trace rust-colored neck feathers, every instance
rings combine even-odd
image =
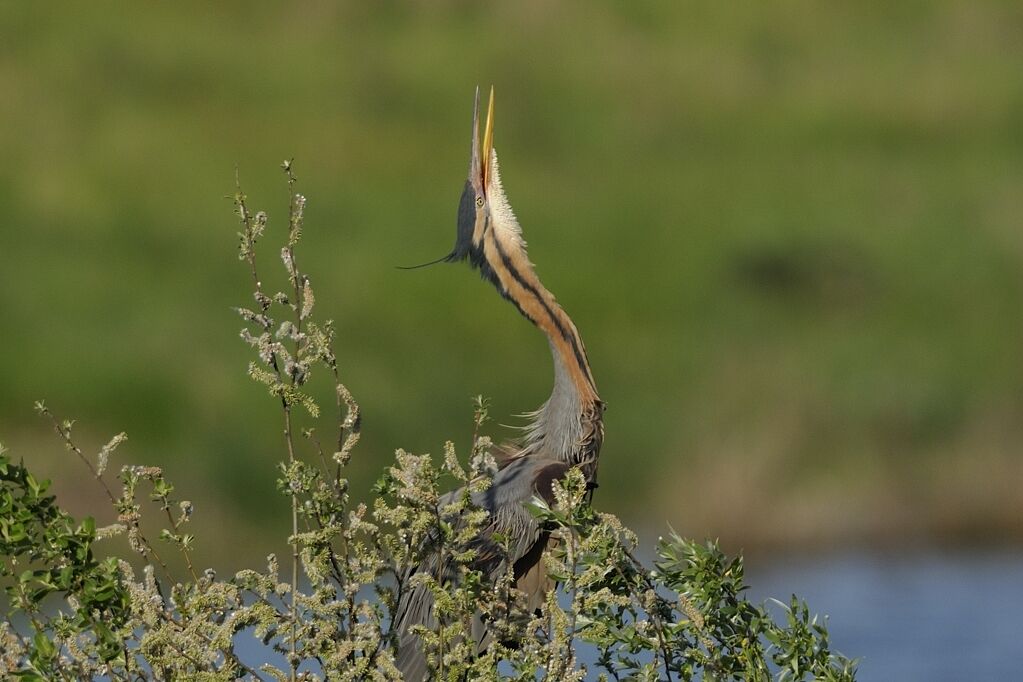
[[[595,462],[603,435],[602,417],[603,406],[599,398],[582,340],[574,323],[540,281],[529,261],[520,227],[509,205],[501,184],[496,155],[492,150],[487,185],[488,210],[485,225],[474,237],[474,247],[479,250],[481,271],[518,310],[548,336],[555,364],[555,384],[551,397],[543,407],[532,415],[522,456],[538,453],[574,464]]]

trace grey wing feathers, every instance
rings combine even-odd
[[[396,665],[403,674],[405,680],[416,682],[426,680],[428,671],[426,657],[418,636],[408,630],[410,626],[420,624],[432,629],[436,625],[432,617],[433,603],[433,595],[423,586],[404,592],[395,613],[395,626],[399,632],[399,638]]]
[[[530,613],[541,606],[552,583],[547,576],[542,556],[549,542],[549,537],[523,505],[538,493],[548,502],[552,502],[551,482],[565,473],[569,467],[566,463],[529,458],[512,461],[496,475],[493,484],[487,491],[474,496],[474,502],[491,513],[491,522],[472,543],[477,552],[474,568],[483,571],[489,580],[494,581],[507,569],[509,560],[514,567],[517,588],[526,593],[524,606]],[[437,625],[433,612],[434,598],[428,588],[420,586],[403,590],[394,614],[394,625],[399,633],[399,648],[396,663],[407,681],[418,682],[426,679],[428,668],[420,637],[409,631],[412,625],[423,625],[432,630]],[[490,642],[490,636],[486,623],[478,616],[473,619],[472,634],[478,652],[482,652]],[[404,585],[419,571],[437,572],[436,558],[432,557],[421,565],[408,569],[402,579]],[[493,537],[496,532],[512,541],[507,556]],[[450,566],[444,566],[444,579],[450,581],[457,577]]]

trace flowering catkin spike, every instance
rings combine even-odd
[[[307,319],[311,313],[315,303],[315,299],[309,278],[308,277],[304,277],[302,296],[302,309],[300,315],[301,320]]]
[[[107,444],[103,446],[97,456],[97,476],[102,476],[108,464],[110,454],[122,443],[127,439],[126,433],[122,432],[113,437]]]

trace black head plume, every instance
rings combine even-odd
[[[413,266],[398,266],[399,269],[407,270],[416,269],[444,262],[458,262],[464,260],[471,250],[476,220],[476,205],[477,197],[483,197],[483,180],[479,133],[479,90],[477,86],[475,94],[469,174],[461,195],[458,208],[456,241],[450,253],[433,261]]]

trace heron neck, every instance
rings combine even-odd
[[[521,456],[542,453],[546,456],[575,464],[595,460],[602,438],[602,406],[589,365],[582,340],[573,322],[538,278],[526,255],[523,243],[507,230],[502,231],[501,225],[492,225],[483,237],[483,254],[489,271],[484,274],[492,279],[501,293],[517,307],[520,313],[547,335],[554,363],[554,385],[551,396],[540,409],[529,415],[532,419],[526,430],[526,441]]]
[[[551,395],[541,408],[531,415],[532,419],[526,428],[524,455],[540,454],[575,465],[583,465],[588,479],[593,479],[596,458],[602,443],[603,433],[602,415],[603,407],[591,383],[580,386],[574,376],[572,360],[566,358],[552,338],[550,342],[554,367],[554,384]]]
[[[550,343],[555,364],[555,394],[559,391],[559,382],[565,386],[564,390],[574,394],[580,405],[600,402],[581,337],[571,319],[540,281],[526,255],[523,243],[503,235],[500,225],[493,225],[486,232],[483,239],[483,253],[489,272],[483,273],[494,281],[502,295],[513,303],[523,316],[544,332]]]

